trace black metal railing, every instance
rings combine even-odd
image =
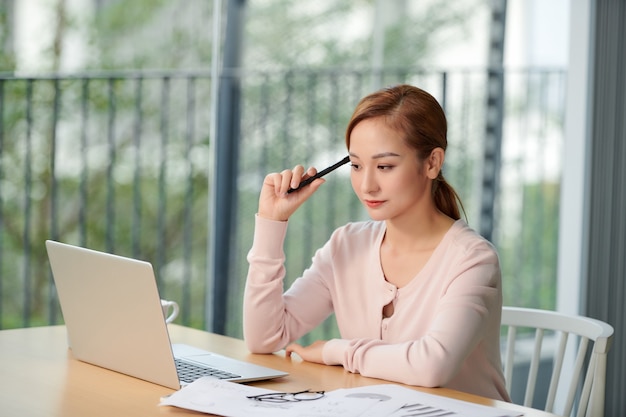
[[[321,166],[334,162],[346,153],[342,132],[358,99],[375,88],[374,79],[385,85],[402,82],[413,83],[431,92],[443,104],[449,119],[449,148],[444,173],[463,197],[470,225],[477,228],[483,193],[491,192],[496,203],[492,239],[500,251],[505,280],[505,296],[525,305],[549,307],[555,302],[557,232],[565,72],[559,69],[509,70],[505,72],[505,100],[499,189],[481,190],[484,149],[486,70],[430,71],[414,69],[387,69],[375,74],[368,71],[328,69],[263,72],[235,72],[221,76],[236,79],[241,90],[239,130],[237,159],[230,162],[238,169],[232,233],[217,242],[230,247],[227,276],[210,277],[207,259],[210,232],[211,113],[211,75],[207,72],[118,72],[28,77],[0,76],[0,329],[62,322],[44,247],[44,239],[53,239],[150,261],[154,267],[161,295],[182,304],[180,323],[204,328],[211,279],[222,280],[227,291],[224,305],[225,333],[240,336],[241,296],[247,266],[245,257],[251,243],[253,219],[260,185],[266,173],[301,163]],[[339,170],[315,196],[291,220],[286,245],[288,282],[305,268],[314,252],[338,225],[365,216],[351,191],[346,170]],[[321,330],[333,333],[331,326]]]

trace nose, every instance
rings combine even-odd
[[[363,169],[360,187],[362,193],[371,195],[377,192],[379,188],[376,178],[376,174],[375,170],[367,169]]]

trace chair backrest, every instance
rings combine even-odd
[[[502,327],[507,330],[506,344],[503,348],[503,364],[507,389],[510,394],[515,360],[516,347],[519,348],[518,335],[525,329],[531,329],[532,349],[523,405],[532,407],[540,361],[545,353],[541,348],[547,334],[554,335],[557,340],[552,359],[552,373],[549,384],[544,410],[556,414],[554,409],[557,392],[567,388],[567,393],[563,409],[557,413],[563,416],[570,416],[578,398],[577,416],[603,416],[604,406],[607,352],[610,348],[614,329],[609,324],[589,317],[569,315],[547,310],[511,307],[504,306],[502,312]],[[565,357],[575,358],[571,377],[561,378]],[[577,397],[581,380],[583,381],[582,389]],[[568,344],[568,339],[574,339],[578,342],[572,341]],[[569,353],[573,347],[574,354]],[[587,369],[583,370],[586,363]],[[588,351],[590,355],[587,360]]]

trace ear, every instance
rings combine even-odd
[[[445,152],[442,148],[438,147],[433,149],[431,153],[426,162],[426,173],[428,177],[433,180],[438,177],[443,165],[445,158]]]

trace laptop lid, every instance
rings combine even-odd
[[[68,334],[68,343],[76,359],[175,389],[181,386],[174,361],[174,357],[151,263],[48,240],[46,246],[56,288]],[[239,377],[231,380],[242,381],[272,378],[286,375],[287,373],[228,358],[195,348],[186,348],[176,345],[178,351],[190,352],[193,361],[201,363],[207,362],[214,363],[219,359],[236,364]]]

